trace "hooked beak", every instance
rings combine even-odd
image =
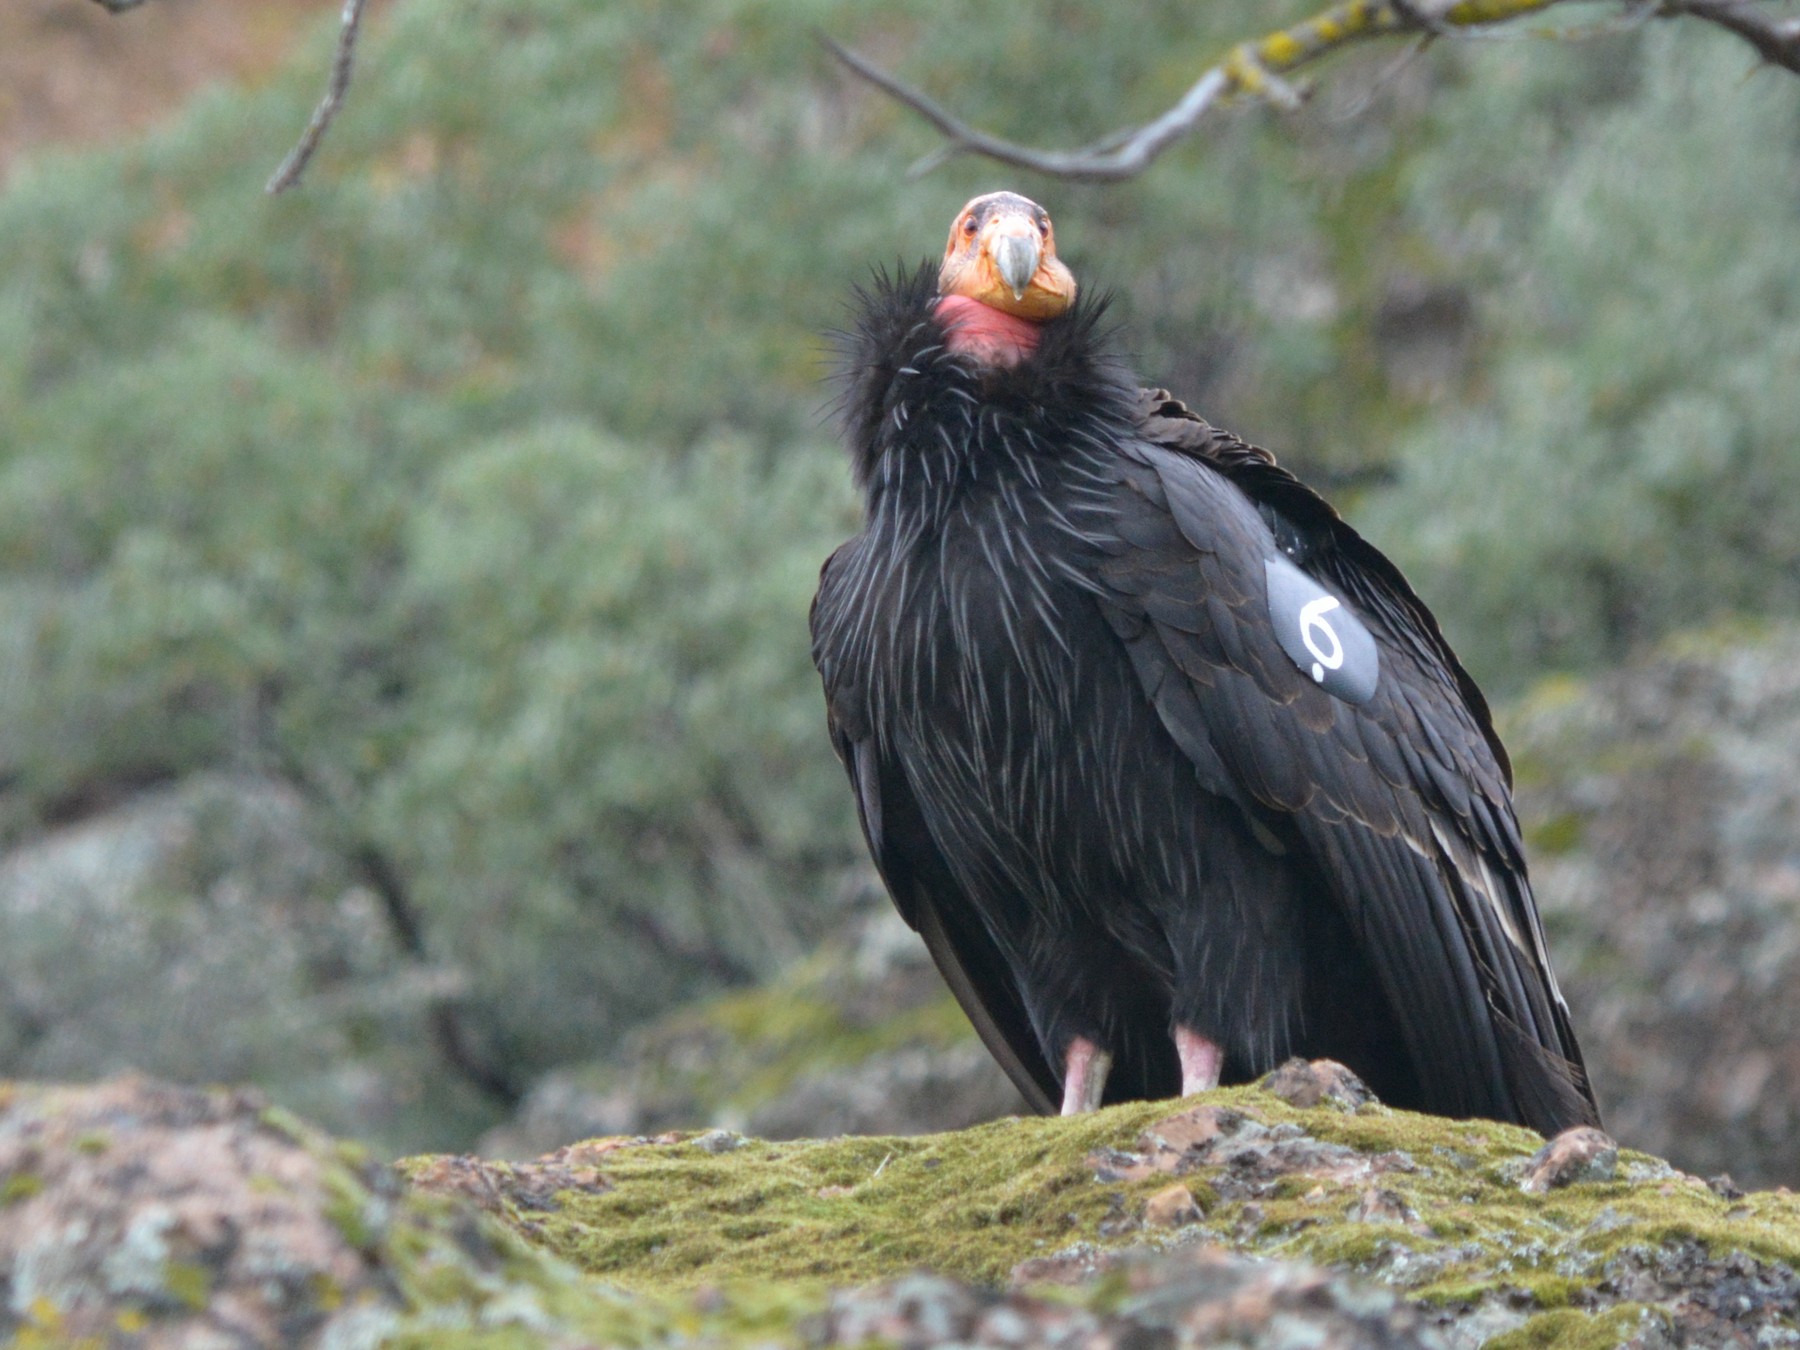
[[[1042,252],[1040,241],[1035,233],[1005,233],[993,243],[992,256],[996,270],[1004,283],[1011,291],[1015,300],[1021,299],[1038,269]]]
[[[946,297],[959,295],[1026,321],[1043,322],[1069,311],[1077,292],[1076,280],[1056,255],[1056,245],[1047,215],[1030,200],[1007,193],[994,193],[968,202],[953,222],[939,274],[938,293]]]

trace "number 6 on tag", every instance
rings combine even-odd
[[[1331,695],[1353,704],[1365,702],[1374,693],[1379,677],[1379,655],[1373,638],[1341,601],[1284,557],[1273,557],[1265,561],[1270,621],[1283,650],[1300,670]]]
[[[1299,612],[1299,629],[1302,642],[1308,651],[1315,659],[1310,672],[1316,682],[1323,682],[1325,670],[1337,670],[1342,666],[1344,658],[1343,647],[1336,632],[1321,616],[1342,606],[1334,596],[1326,595],[1305,604]],[[1314,632],[1321,632],[1330,640],[1330,652],[1322,651],[1313,638]]]

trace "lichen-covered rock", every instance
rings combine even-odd
[[[1617,1176],[1618,1146],[1606,1132],[1593,1127],[1581,1126],[1562,1131],[1551,1139],[1530,1159],[1521,1182],[1521,1189],[1538,1194],[1583,1181],[1611,1181]]]
[[[41,1087],[0,1083],[0,1346],[27,1347],[116,1345],[141,1350],[212,1347],[291,1347],[356,1350],[387,1344],[448,1345],[502,1335],[517,1343],[596,1340],[660,1325],[670,1314],[617,1299],[470,1208],[410,1190],[359,1146],[335,1141],[273,1108],[255,1091],[195,1090],[127,1077],[91,1087]],[[528,1204],[529,1190],[509,1197],[510,1205]]]
[[[338,831],[320,808],[287,783],[264,775],[204,773],[137,792],[0,855],[0,1078],[85,1081],[131,1068],[180,1082],[260,1082],[288,1107],[382,1149],[407,1152],[467,1138],[492,1119],[493,1108],[448,1066],[433,1035],[434,1015],[461,987],[458,974],[405,952],[378,896],[343,855]]]
[[[315,1343],[327,1337],[367,1342],[367,1332],[393,1322],[400,1305],[398,1291],[371,1253],[390,1225],[400,1190],[353,1149],[306,1137],[252,1093],[201,1092],[124,1079],[93,1089],[41,1090],[11,1087],[0,1094],[0,1331],[27,1326],[77,1337],[125,1331],[158,1345],[174,1345],[205,1330],[257,1344]]]
[[[545,1219],[612,1190],[611,1168],[626,1152],[707,1158],[722,1166],[758,1146],[724,1131],[655,1140],[589,1141],[528,1165],[433,1157],[413,1164],[411,1189],[357,1146],[337,1143],[272,1108],[255,1092],[186,1089],[130,1077],[87,1088],[0,1085],[0,1343],[10,1347],[315,1347],[319,1350],[607,1345],[672,1346],[943,1344],[1120,1346],[1209,1344],[1343,1346],[1414,1345],[1425,1321],[1393,1295],[1310,1267],[1255,1262],[1209,1250],[1162,1261],[1127,1261],[1104,1282],[1070,1297],[999,1291],[946,1276],[908,1276],[837,1291],[816,1280],[611,1290],[520,1240],[555,1245]],[[511,1232],[477,1211],[505,1216]]]
[[[1310,1108],[1325,1102],[1349,1111],[1375,1099],[1374,1095],[1355,1073],[1339,1062],[1326,1059],[1310,1061],[1292,1058],[1264,1077],[1261,1084],[1264,1090],[1293,1106]]]
[[[1392,1294],[1311,1266],[1252,1260],[1205,1247],[1170,1258],[1128,1261],[1092,1305],[970,1286],[939,1276],[917,1275],[833,1295],[828,1308],[809,1328],[812,1345],[855,1346],[872,1342],[911,1350],[937,1346],[1062,1347],[1084,1350],[1126,1350],[1138,1347],[1242,1347],[1246,1350],[1407,1350],[1444,1345],[1425,1317]]]

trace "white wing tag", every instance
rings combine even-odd
[[[1367,701],[1374,693],[1379,677],[1379,657],[1374,639],[1341,601],[1283,556],[1265,559],[1270,622],[1283,649],[1301,671],[1335,697],[1356,705]]]

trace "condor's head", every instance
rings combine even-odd
[[[938,316],[945,322],[951,348],[987,365],[1013,366],[1036,349],[1041,324],[1066,312],[1074,301],[1077,287],[1071,271],[1056,257],[1053,225],[1047,212],[1033,201],[1011,192],[996,192],[974,198],[961,209],[952,225],[939,277]]]

